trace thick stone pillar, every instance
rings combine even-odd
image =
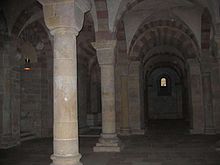
[[[116,112],[118,112],[118,115],[116,115],[116,123],[118,123],[116,128],[117,132],[120,132],[120,135],[127,136],[131,134],[131,132],[129,120],[129,109],[128,90],[128,59],[125,57],[128,55],[118,53],[117,56],[117,61],[115,69],[115,82],[116,100]],[[121,55],[122,57],[123,55],[124,59],[122,59]]]
[[[59,0],[55,1],[42,0],[38,0],[43,4],[44,14],[44,18],[47,26],[50,30],[52,35],[54,35],[54,146],[54,152],[51,158],[53,161],[52,165],[81,165],[80,161],[81,155],[79,154],[78,133],[77,106],[77,67],[76,44],[76,36],[78,35],[78,31],[82,28],[84,13],[89,10],[89,4],[85,3],[88,1],[80,0],[81,1],[73,0],[69,0],[65,1]]]
[[[53,31],[54,37],[54,153],[52,157],[54,165],[58,165],[65,164],[71,165],[80,164],[79,161],[81,156],[78,149],[78,131],[77,108],[77,71],[76,48],[76,37],[74,31],[67,29],[61,29]]]
[[[120,133],[123,135],[130,135],[131,131],[130,133],[129,118],[129,108],[128,104],[129,106],[128,99],[128,77],[127,75],[123,75],[122,77],[121,75],[121,124]]]
[[[116,41],[112,40],[113,41],[107,41],[97,42],[93,43],[94,48],[97,50],[97,55],[98,59],[101,69],[101,85],[102,107],[102,133],[100,138],[99,141],[94,148],[94,152],[120,152],[121,150],[120,142],[117,136],[116,131],[116,123],[115,102],[115,59],[114,50],[116,45]]]
[[[215,53],[216,53],[215,62],[216,60],[216,65],[214,69],[214,71],[215,75],[210,75],[212,76],[211,80],[215,82],[212,84],[213,96],[212,94],[213,100],[213,107],[214,119],[216,131],[216,133],[220,133],[220,110],[219,112],[220,106],[220,85],[219,87],[220,79],[220,24],[216,27],[216,31],[218,28],[218,32],[215,37],[216,45],[215,44],[216,48]],[[219,143],[219,151],[220,149],[220,141]]]
[[[204,132],[204,112],[203,97],[202,82],[202,78],[200,65],[198,61],[193,59],[192,60],[188,60],[187,62],[189,66],[189,79],[190,95],[189,100],[191,104],[191,108],[190,106],[191,112],[191,130],[190,130],[192,134],[203,134]]]
[[[142,84],[141,83],[142,79],[141,74],[141,65],[140,61],[131,61],[130,65],[129,66],[128,85],[128,93],[129,111],[129,121],[132,135],[133,134],[138,134],[142,135],[146,132],[145,131],[142,127],[142,119],[143,115],[142,110],[142,102],[141,104],[142,99],[141,92],[141,88]]]
[[[211,80],[211,74],[208,72],[204,73],[203,74],[203,85],[204,99],[204,103],[205,119],[205,134],[215,134],[214,122],[213,113],[212,95]]]
[[[219,89],[220,89],[217,84],[219,84],[219,80],[218,65],[216,60],[212,58],[214,57],[211,51],[207,50],[203,50],[201,53],[201,69],[202,73],[203,91],[203,95],[204,113],[205,121],[204,119],[205,125],[204,133],[207,134],[215,134],[216,132],[214,115],[217,115],[214,113],[215,109],[218,111],[219,108],[216,108],[215,104],[215,101],[219,100]]]
[[[177,102],[177,116],[178,118],[182,118],[183,116],[183,106],[182,99],[183,101],[182,96],[182,85],[181,84],[177,84],[176,86],[176,90]]]
[[[213,102],[214,116],[215,124],[216,128],[216,132],[219,133],[220,131],[220,119],[219,121],[220,114],[219,110],[220,104],[220,92],[218,92],[217,97],[215,95],[215,98],[217,98],[219,99],[215,99],[214,104]],[[216,29],[217,33],[215,36],[216,46],[215,51],[217,58],[216,56],[217,61],[218,69],[217,68],[219,77],[220,79],[220,23],[216,25]],[[219,151],[220,151],[220,139],[216,144],[216,150]],[[217,86],[217,84],[214,86],[219,87],[219,82]]]

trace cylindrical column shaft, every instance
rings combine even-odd
[[[114,65],[101,65],[101,81],[102,87],[101,85],[102,99],[102,133],[105,134],[114,134],[116,133],[115,122],[115,97],[114,78]]]
[[[77,66],[76,43],[76,37],[83,26],[84,14],[91,9],[91,5],[90,1],[86,0],[80,0],[80,3],[78,3],[74,0],[60,1],[62,0],[55,1],[41,0],[37,0],[43,5],[43,9],[44,17],[46,25],[54,36],[54,154],[52,157],[53,165],[79,165],[81,164],[79,160],[81,156],[79,153],[78,140],[78,132],[77,109]]]
[[[213,117],[213,113],[212,96],[211,79],[211,73],[208,72],[203,74],[203,86],[204,98],[204,102],[205,118],[205,134],[215,134],[214,123]]]
[[[126,76],[121,76],[121,134],[125,135],[129,135],[130,134],[129,121],[129,114],[128,109],[129,111],[128,102],[128,77]]]
[[[80,164],[79,161],[80,157],[78,146],[78,132],[77,109],[77,69],[76,46],[76,37],[73,31],[66,29],[62,29],[54,31],[54,154],[52,157],[54,165],[71,165]]]
[[[101,70],[101,85],[102,107],[102,133],[98,143],[97,143],[95,147],[93,148],[95,152],[120,152],[121,148],[121,146],[118,138],[117,137],[116,131],[115,102],[115,72],[114,68],[115,64],[115,60],[114,49],[117,41],[111,40],[108,41],[105,41],[93,43],[93,45],[96,49],[97,51],[97,55]]]

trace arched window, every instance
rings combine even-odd
[[[172,84],[170,77],[167,75],[162,75],[162,77],[161,75],[157,81],[158,81],[158,95],[161,96],[167,96],[171,95],[171,82]]]
[[[167,87],[167,79],[163,77],[164,78],[161,78],[160,82],[160,86],[163,87]]]

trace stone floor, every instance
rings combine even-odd
[[[83,156],[82,161],[84,165],[220,165],[220,152],[215,152],[215,147],[216,141],[220,139],[220,136],[190,135],[184,129],[180,128],[178,124],[163,124],[163,127],[158,127],[158,123],[151,123],[150,129],[148,130],[146,135],[140,136],[121,137],[122,140],[125,146],[123,151],[120,153],[93,153],[92,148],[97,141],[97,138],[80,138],[80,151]],[[6,150],[0,150],[0,165],[49,165],[50,161],[49,157],[52,152],[52,139],[38,139],[25,142],[18,147]],[[173,130],[169,128],[173,126]]]

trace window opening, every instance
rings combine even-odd
[[[160,86],[163,87],[167,87],[167,79],[163,77],[162,79],[161,77]]]

